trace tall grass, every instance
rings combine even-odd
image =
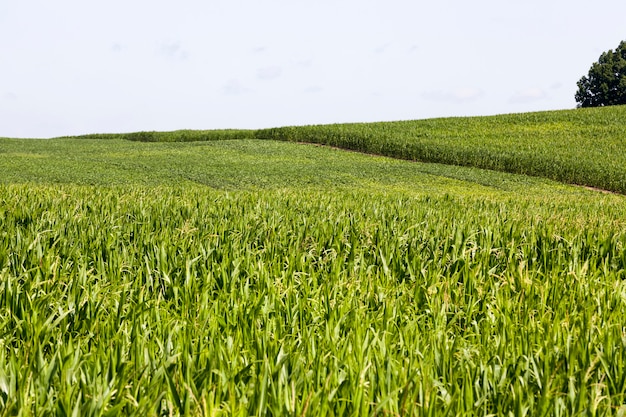
[[[626,313],[624,199],[588,193],[575,202],[556,194],[537,199],[494,195],[490,198],[417,193],[284,190],[225,193],[198,187],[112,187],[1,185],[0,196],[0,415],[463,415],[611,415],[625,411],[626,393]]]
[[[178,143],[147,143],[114,139],[107,140],[91,139],[77,140],[69,139],[36,140],[0,139],[0,183],[75,184],[108,186],[113,185],[164,185],[196,184],[218,189],[240,190],[245,189],[307,188],[330,189],[376,189],[455,193],[488,194],[493,191],[526,192],[539,194],[556,192],[554,183],[541,179],[500,173],[470,168],[431,164],[416,163],[315,146],[309,146],[279,141],[236,140]],[[581,191],[559,185],[561,193],[576,194]]]
[[[149,142],[215,141],[252,138],[315,143],[409,160],[466,166],[548,178],[562,182],[589,186],[626,194],[626,137],[623,132],[626,118],[626,106],[609,106],[611,107],[502,115],[485,117],[463,117],[408,121],[283,127],[257,130],[183,130],[168,132],[140,132],[117,134],[95,134],[72,137],[76,139],[119,139]]]
[[[483,117],[449,118],[398,122],[366,123],[286,127],[256,131],[257,138],[317,143],[405,159],[476,167],[543,177],[569,183],[591,186],[626,194],[626,136],[624,132],[625,106],[518,114]]]
[[[603,194],[538,179],[465,167],[415,163],[276,141],[236,140],[189,143],[143,143],[92,138],[37,141],[0,139],[0,416],[27,415],[309,415],[626,415],[626,197]],[[536,175],[548,175],[554,160],[562,173],[574,167],[596,181],[604,161],[607,179],[621,176],[619,119],[624,109],[612,109],[398,123],[287,128],[258,132],[258,137],[292,140],[329,140],[328,144],[411,159],[420,151],[459,159],[448,163],[480,165],[479,161],[526,161]],[[595,133],[599,149],[588,145]]]
[[[251,130],[235,129],[211,130],[180,130],[163,132],[151,131],[145,131],[125,133],[101,134],[91,134],[63,137],[65,139],[119,139],[144,142],[180,142],[203,141],[213,141],[222,140],[254,138],[255,131]]]

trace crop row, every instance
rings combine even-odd
[[[323,144],[353,150],[405,159],[475,167],[543,177],[568,183],[591,186],[626,194],[626,138],[623,127],[626,111],[625,105],[606,108],[586,109],[464,118],[450,118],[396,122],[364,123],[285,127],[256,131],[258,138]]]
[[[626,401],[626,260],[623,205],[599,198],[575,203],[550,197],[542,201],[380,193],[288,190],[225,193],[198,187],[105,187],[1,185],[0,198],[0,415],[118,415],[196,414],[259,415],[524,415],[615,415]]]
[[[82,139],[119,139],[144,142],[179,142],[202,141],[209,141],[239,139],[254,138],[256,132],[252,130],[233,129],[213,130],[185,130],[180,130],[164,132],[152,131],[144,131],[125,133],[88,134],[63,138]]]
[[[183,130],[168,132],[139,132],[119,134],[94,134],[73,137],[77,139],[120,139],[147,142],[217,141],[235,139],[267,139],[321,144],[408,160],[467,166],[547,178],[567,183],[589,186],[626,194],[626,140],[622,123],[626,116],[626,106],[613,106],[605,108],[584,109],[478,117],[450,118],[393,122],[363,123],[284,127],[256,130]]]

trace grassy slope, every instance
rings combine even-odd
[[[226,192],[195,185],[150,187],[138,185],[118,187],[26,184],[0,186],[0,413],[70,415],[166,415],[226,415],[520,415],[612,415],[626,400],[626,350],[622,327],[626,316],[624,197],[543,185],[511,193],[479,186],[394,191],[362,187],[312,189],[305,187]]]
[[[499,173],[475,168],[409,162],[386,157],[367,155],[328,148],[275,141],[237,140],[181,143],[145,143],[114,139],[109,140],[89,139],[78,140],[72,139],[32,140],[0,139],[0,183],[58,183],[92,185],[173,185],[196,183],[219,189],[289,188],[312,187],[319,189],[337,188],[346,189],[354,188],[407,190],[411,192],[434,191],[462,194],[480,192],[480,188],[517,192],[527,189],[540,193],[543,187],[567,193],[580,191],[544,179]]]
[[[181,130],[165,132],[149,131],[132,132],[128,133],[96,134],[90,134],[64,138],[85,139],[119,139],[146,142],[180,142],[203,141],[224,140],[235,139],[254,138],[256,132],[252,130],[232,129],[226,129],[222,130]]]
[[[626,136],[624,129],[626,106],[613,106],[604,108],[582,109],[476,117],[462,117],[407,121],[283,127],[258,130],[207,130],[203,131],[183,130],[168,132],[140,132],[121,134],[99,134],[76,136],[75,139],[121,139],[150,142],[177,142],[256,138],[324,144],[352,150],[404,159],[472,167],[543,177],[567,183],[583,185],[626,194]]]
[[[591,186],[626,194],[626,136],[624,125],[626,118],[626,106],[615,106],[606,108],[584,109],[504,115],[485,117],[449,118],[411,121],[289,127],[261,130],[256,133],[259,138],[318,143],[365,152],[386,155],[398,158],[477,167],[544,177],[564,182]]]
[[[0,407],[6,414],[35,413],[98,415],[103,412],[143,415],[190,413],[305,415],[388,414],[392,415],[559,414],[615,414],[626,399],[626,344],[622,327],[626,316],[625,197],[599,193],[542,179],[463,167],[411,162],[283,142],[248,140],[183,143],[141,143],[113,140],[0,140]]]

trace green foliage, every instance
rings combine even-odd
[[[114,139],[106,140],[84,139],[20,140],[0,139],[0,183],[40,183],[53,184],[57,183],[107,186],[114,185],[159,185],[198,184],[217,189],[237,190],[244,189],[270,189],[290,187],[349,189],[359,188],[378,189],[441,191],[459,193],[484,193],[493,188],[515,192],[529,188],[539,191],[545,183],[550,188],[555,186],[542,179],[523,177],[463,167],[416,163],[316,146],[274,141],[236,140],[181,143],[145,143]]]
[[[603,53],[597,62],[593,63],[587,76],[583,76],[578,82],[578,90],[575,96],[577,102],[580,107],[595,107],[617,105],[622,105],[626,104],[626,41],[622,41],[615,51],[611,50]]]
[[[256,130],[192,131],[160,132],[139,132],[131,134],[101,134],[80,136],[80,142],[103,139],[119,139],[166,142],[196,141],[219,142],[226,139],[241,143],[235,139],[270,139],[284,141],[316,143],[364,152],[411,160],[473,167],[543,177],[567,183],[579,184],[626,194],[626,155],[622,151],[626,146],[626,138],[623,134],[623,121],[626,117],[626,106],[612,106],[608,108],[585,109],[464,118],[449,118],[409,121],[288,127]],[[182,167],[183,171],[196,170],[198,166],[197,159],[191,156],[193,162],[189,164],[172,159],[166,162]],[[110,169],[114,171],[130,163],[121,154]],[[66,143],[55,139],[60,150]],[[72,151],[64,158],[72,160]],[[92,157],[97,166],[99,156]],[[90,183],[98,183],[97,176],[93,179]],[[164,170],[168,166],[162,165],[159,170]]]
[[[616,106],[602,109],[585,109],[466,118],[448,118],[412,121],[286,127],[256,131],[257,138],[302,142],[311,142],[364,152],[385,155],[396,158],[476,167],[543,177],[563,182],[584,185],[622,193],[626,193],[626,139],[623,133],[623,121],[626,117],[626,106]]]
[[[2,185],[0,192],[0,409],[4,415],[348,415],[467,415],[510,414],[611,415],[626,401],[626,340],[622,329],[626,314],[624,197],[586,193],[573,200],[555,191],[539,197],[528,194],[454,197],[443,193],[356,191],[273,190],[229,193],[198,187],[111,187]]]
[[[543,179],[459,166],[411,162],[311,145],[250,139],[180,143],[143,143],[112,136],[104,138],[0,141],[0,416],[25,415],[207,415],[411,415],[625,415],[626,406],[626,197],[569,186]],[[258,132],[259,137],[296,141],[307,140],[410,159],[442,160],[477,165],[494,158],[498,165],[525,155],[534,175],[548,175],[550,163],[558,163],[557,172],[573,169],[623,178],[619,123],[625,108],[462,119],[286,128]],[[586,144],[580,154],[572,144]]]
[[[179,142],[202,141],[209,141],[224,140],[254,138],[254,130],[244,130],[228,129],[226,130],[181,130],[166,132],[145,131],[128,133],[110,134],[92,134],[69,137],[65,138],[82,139],[120,139],[144,142]]]

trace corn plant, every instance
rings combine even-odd
[[[198,186],[120,186],[32,185],[0,185],[0,410],[2,415],[322,415],[612,415],[624,412],[626,385],[625,367],[626,266],[623,197],[583,193],[576,201],[561,196],[559,186],[545,196],[498,194],[482,195],[395,191],[290,189],[217,192]]]

